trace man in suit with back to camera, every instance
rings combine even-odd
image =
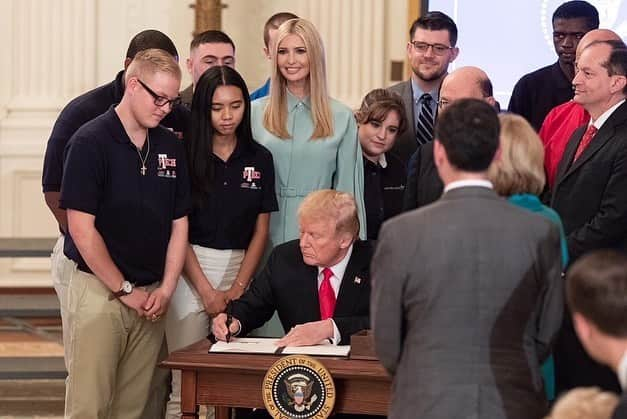
[[[427,205],[439,199],[442,194],[444,187],[436,169],[433,157],[433,141],[419,148],[411,159],[409,165],[407,183],[404,196],[403,210],[406,211]],[[439,110],[442,111],[454,101],[465,98],[473,98],[482,100],[496,108],[496,102],[493,96],[493,89],[492,84],[486,73],[478,67],[466,66],[457,69],[446,76],[442,83],[438,105]]]
[[[227,315],[222,313],[215,317],[212,323],[213,334],[219,340],[225,340],[228,332],[235,336],[244,336],[250,331],[264,324],[276,310],[286,334],[279,342],[279,346],[292,346],[313,345],[328,340],[335,344],[349,344],[351,335],[361,330],[369,328],[369,302],[370,290],[369,271],[372,249],[368,242],[359,240],[359,222],[354,198],[349,194],[332,190],[319,190],[308,195],[299,208],[300,239],[287,242],[275,248],[261,273],[256,276],[250,287],[239,299],[232,302],[231,312],[233,320],[228,330],[226,324]]]
[[[568,251],[572,263],[587,252],[602,248],[627,249],[627,154],[627,105],[624,100],[627,95],[627,50],[621,41],[602,41],[592,43],[582,51],[577,63],[578,71],[573,81],[575,95],[573,100],[582,105],[590,115],[590,122],[576,130],[569,141],[559,164],[551,201],[551,205],[561,217],[567,237]],[[556,381],[558,392],[581,386],[598,386],[604,389],[620,393],[620,386],[614,374],[609,368],[597,363],[587,355],[576,336],[570,319],[566,318],[555,349]]]
[[[610,367],[617,375],[624,392],[627,387],[627,255],[613,250],[604,249],[592,252],[579,259],[568,272],[566,284],[566,296],[577,334],[588,354],[601,363]],[[612,419],[627,419],[627,394],[624,394],[618,407]]]
[[[400,95],[404,103],[408,120],[408,127],[399,135],[391,152],[395,154],[407,165],[411,157],[419,146],[432,141],[433,135],[433,127],[439,96],[440,85],[447,73],[449,64],[454,61],[460,50],[456,47],[457,37],[457,28],[455,22],[447,15],[438,11],[431,11],[413,22],[409,31],[410,39],[406,47],[408,59],[412,70],[410,79],[392,86],[390,90]]]
[[[399,216],[384,224],[372,266],[372,321],[376,350],[383,365],[394,378],[389,418],[434,419],[462,417],[493,419],[543,418],[548,406],[543,389],[540,364],[548,355],[562,319],[563,287],[558,229],[550,220],[516,207],[496,195],[487,179],[487,171],[497,151],[499,142],[499,123],[496,111],[488,103],[475,99],[460,99],[441,113],[436,125],[434,149],[435,164],[445,185],[443,197],[433,204]]]

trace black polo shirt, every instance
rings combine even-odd
[[[568,101],[573,98],[572,82],[566,76],[559,65],[559,61],[552,65],[544,67],[524,76],[516,83],[511,96],[508,111],[523,116],[538,132],[546,116],[553,108]]]
[[[368,239],[372,240],[376,240],[381,226],[384,221],[402,212],[403,198],[407,176],[404,165],[400,159],[390,153],[386,153],[385,156],[387,164],[385,168],[363,157],[364,167],[364,201],[365,205]]]
[[[115,111],[112,106],[107,112],[81,127],[68,143],[66,154],[60,204],[60,208],[77,210],[94,215],[96,228],[101,235],[114,262],[127,280],[139,285],[147,285],[161,280],[164,272],[165,258],[171,233],[172,221],[187,215],[190,209],[190,196],[188,172],[182,143],[169,130],[160,126],[149,130],[150,149],[146,162],[147,171],[145,177],[140,174],[141,162],[137,150],[127,135]],[[67,257],[75,261],[82,271],[91,272],[79,252],[69,234],[65,242],[64,252]],[[145,156],[148,150],[147,140],[141,155]]]
[[[214,160],[215,176],[212,190],[202,206],[193,210],[190,216],[189,242],[200,246],[217,249],[247,249],[252,238],[258,215],[279,210],[275,192],[275,179],[272,155],[266,148],[256,142],[246,145],[239,142],[226,163],[214,155],[210,156]]]
[[[72,136],[81,126],[107,111],[111,106],[120,102],[124,92],[124,71],[120,71],[112,82],[94,89],[70,101],[61,112],[53,128],[47,144],[44,160],[42,179],[43,192],[52,192],[61,190],[63,170],[63,158],[66,145]],[[178,133],[182,132],[186,129],[189,119],[189,111],[181,105],[175,108],[160,123]]]

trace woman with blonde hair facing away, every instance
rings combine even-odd
[[[388,152],[393,146],[399,133],[403,132],[407,123],[404,105],[399,95],[386,89],[374,89],[365,96],[359,109],[354,113],[358,126],[358,135],[363,154],[364,174],[364,195],[366,218],[368,228],[367,239],[376,240],[381,226],[384,221],[402,212],[403,198],[407,176],[405,166],[399,158]]]
[[[276,179],[276,191],[280,213],[271,215],[270,228],[270,248],[298,237],[297,208],[307,194],[320,189],[333,189],[349,193],[354,196],[358,206],[360,222],[360,234],[364,239],[366,231],[363,198],[363,167],[355,120],[351,109],[328,96],[324,51],[319,33],[309,21],[302,19],[292,19],[285,22],[278,28],[277,39],[272,56],[271,90],[268,97],[254,101],[252,105],[252,125],[254,138],[270,150],[273,155]]]
[[[583,388],[576,388],[563,395],[555,404],[550,414],[544,419],[610,419],[619,402],[618,396],[611,392],[602,391],[596,387],[587,387]]]
[[[543,190],[545,184],[544,157],[544,150],[541,140],[533,128],[523,117],[514,114],[504,113],[499,115],[501,127],[500,136],[500,156],[494,160],[489,170],[489,178],[498,194],[507,198],[513,204],[548,218],[560,228],[562,264],[564,269],[568,263],[568,252],[565,234],[560,217],[554,210],[542,204],[538,196]],[[552,357],[549,357],[542,367],[546,393],[549,400],[554,400],[554,367]]]

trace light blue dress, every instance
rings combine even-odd
[[[309,98],[299,99],[288,91],[287,102],[288,111],[287,128],[292,135],[292,139],[281,139],[266,130],[263,125],[263,115],[268,98],[262,98],[252,102],[252,127],[254,139],[271,151],[274,160],[276,193],[280,210],[272,214],[270,224],[270,249],[285,242],[299,237],[297,210],[304,197],[311,192],[320,189],[333,189],[349,193],[355,197],[360,221],[360,238],[366,238],[364,201],[362,152],[357,135],[357,126],[352,111],[346,106],[335,100],[329,99],[333,117],[334,134],[329,138],[311,139],[314,128]]]

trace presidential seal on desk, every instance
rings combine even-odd
[[[325,419],[329,417],[333,409],[336,395],[334,382],[329,372],[322,363],[311,357],[303,355],[292,355],[281,358],[271,366],[264,377],[262,391],[264,404],[269,414],[276,419],[290,419],[294,418],[301,419]]]

